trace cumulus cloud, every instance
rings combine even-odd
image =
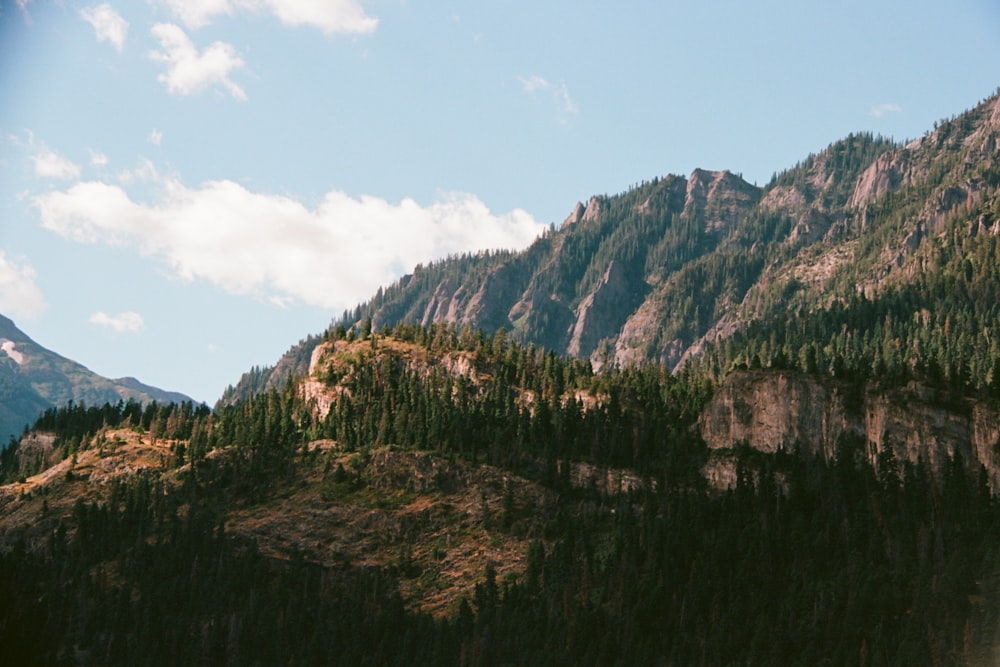
[[[246,95],[243,89],[230,79],[230,72],[243,66],[244,62],[231,44],[219,41],[213,43],[200,52],[181,28],[172,24],[159,23],[150,30],[163,50],[149,52],[149,58],[166,65],[166,71],[158,76],[169,92],[182,95],[189,95],[215,85],[223,86],[235,99],[246,100]]]
[[[888,114],[901,112],[903,110],[899,105],[891,103],[882,103],[872,107],[869,111],[869,115],[875,118],[880,118]]]
[[[47,305],[41,292],[35,283],[36,273],[28,262],[9,259],[3,249],[0,249],[0,313],[11,317],[31,319],[41,314],[46,309]]]
[[[101,311],[97,311],[88,318],[90,323],[95,325],[109,328],[119,333],[139,333],[144,327],[144,321],[141,315],[132,311],[123,312],[113,316],[107,314]]]
[[[36,175],[47,178],[66,179],[71,179],[78,178],[80,174],[80,167],[68,159],[50,150],[46,149],[32,156]]]
[[[107,165],[109,161],[107,155],[101,152],[91,150],[90,152],[91,156],[90,163],[93,166],[98,167],[102,167]]]
[[[317,28],[326,34],[343,33],[370,33],[376,29],[379,20],[367,15],[356,0],[326,0],[319,2],[312,0],[165,0],[167,5],[178,19],[190,28],[198,28],[207,24],[218,15],[230,15],[238,11],[269,12],[285,25],[292,26],[306,25]]]
[[[557,118],[561,124],[568,122],[570,116],[577,114],[579,110],[566,84],[562,82],[555,84],[538,75],[533,74],[526,77],[517,77],[525,94],[533,95],[537,93],[546,93],[556,108]]]
[[[80,16],[94,27],[98,41],[106,41],[111,43],[117,51],[122,53],[128,29],[128,22],[109,4],[105,3],[92,7],[85,8],[80,11]]]
[[[342,308],[365,298],[417,264],[456,253],[479,249],[525,247],[545,228],[521,209],[495,216],[480,199],[470,194],[451,194],[426,207],[408,198],[397,204],[372,196],[353,198],[336,190],[327,193],[317,207],[311,209],[286,196],[253,192],[230,180],[212,181],[193,189],[176,180],[166,179],[160,200],[152,205],[136,202],[119,186],[100,182],[81,182],[64,191],[54,191],[34,199],[44,227],[64,237],[85,243],[102,243],[127,247],[164,262],[176,275],[185,280],[204,280],[234,294],[251,295],[281,304],[297,301],[326,308]]]

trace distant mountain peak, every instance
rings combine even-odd
[[[106,402],[116,403],[120,400],[155,401],[166,403],[192,401],[190,397],[177,392],[169,392],[144,384],[133,378],[109,379],[94,373],[82,365],[59,355],[39,345],[17,328],[12,320],[0,314],[0,443],[4,443],[10,436],[20,434],[25,425],[30,425],[46,408],[62,406],[71,400],[79,404],[100,405]]]

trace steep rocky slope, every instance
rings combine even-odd
[[[369,320],[375,329],[405,321],[425,325],[442,322],[490,331],[505,327],[513,339],[591,361],[595,366],[657,362],[676,369],[749,325],[793,313],[806,314],[864,294],[869,300],[950,266],[1000,232],[1000,161],[1000,97],[994,95],[966,113],[941,122],[925,135],[904,145],[868,135],[851,135],[776,176],[761,188],[728,171],[695,170],[687,177],[671,175],[643,183],[618,196],[596,195],[574,206],[566,219],[523,252],[481,253],[422,266],[334,322],[334,326],[360,327]],[[307,360],[308,352],[299,345],[287,357]]]

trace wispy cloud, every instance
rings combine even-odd
[[[31,25],[32,21],[31,15],[28,10],[28,8],[34,0],[16,0],[16,4],[21,12],[23,17],[27,24]]]
[[[356,0],[326,0],[319,2],[312,0],[165,0],[165,3],[179,20],[192,29],[207,25],[218,15],[230,15],[239,11],[268,12],[274,15],[282,24],[290,26],[309,26],[317,28],[326,34],[343,33],[369,33],[377,29],[378,19],[368,16]]]
[[[0,313],[17,318],[31,319],[41,314],[48,307],[41,291],[35,283],[36,273],[30,264],[25,260],[8,259],[4,250],[0,248]]]
[[[92,7],[85,8],[80,11],[80,16],[94,27],[98,41],[106,41],[111,43],[120,54],[123,50],[128,30],[128,22],[109,4],[105,3]]]
[[[244,62],[231,44],[219,41],[213,43],[200,52],[182,29],[176,25],[161,23],[153,26],[151,32],[159,43],[162,51],[149,51],[149,58],[166,65],[166,71],[158,76],[169,92],[182,95],[189,95],[216,85],[222,86],[237,100],[246,100],[244,89],[230,79],[230,72],[243,66]]]
[[[43,177],[68,180],[78,178],[80,174],[80,167],[68,159],[50,150],[46,149],[32,156],[36,175]]]
[[[556,108],[557,120],[561,123],[566,124],[570,117],[578,113],[579,109],[572,97],[567,85],[563,82],[555,84],[541,76],[534,74],[528,76],[517,77],[525,94],[533,95],[541,93],[547,94]]]
[[[280,304],[296,301],[328,308],[342,308],[363,299],[410,267],[455,253],[492,248],[520,248],[531,242],[545,227],[521,209],[502,215],[493,214],[481,200],[470,194],[451,194],[426,207],[408,198],[396,204],[369,195],[357,199],[337,191],[329,191],[313,210],[289,197],[251,191],[231,180],[211,181],[193,189],[174,179],[163,179],[161,199],[153,204],[136,203],[121,186],[100,182],[81,182],[64,191],[53,191],[34,199],[43,227],[77,242],[125,246],[164,263],[182,280],[204,280],[234,294],[250,295]]]
[[[163,136],[163,132],[157,129],[153,129],[150,133],[148,137],[149,143],[155,146],[160,146],[162,142]]]
[[[117,179],[120,184],[127,185],[135,182],[148,183],[153,183],[160,180],[160,175],[155,165],[151,160],[143,158],[139,160],[138,164],[134,169],[128,170],[122,170],[118,172]]]
[[[522,85],[522,89],[527,93],[533,93],[539,90],[544,90],[548,89],[552,86],[545,78],[538,75],[531,75],[526,77],[519,77],[519,80]]]
[[[107,165],[109,161],[107,155],[102,152],[98,151],[91,150],[90,153],[91,157],[90,162],[91,165],[97,167],[102,167]]]
[[[892,113],[897,113],[902,111],[901,106],[891,103],[882,103],[872,107],[869,111],[869,115],[875,118],[881,118],[886,115]]]
[[[98,311],[91,315],[88,320],[91,324],[112,329],[119,333],[139,333],[144,327],[144,319],[138,313],[131,311],[122,312],[116,315],[109,315],[102,311]]]

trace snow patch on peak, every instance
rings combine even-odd
[[[0,349],[19,365],[23,364],[25,359],[23,354],[15,349],[15,343],[7,339],[0,339]]]

